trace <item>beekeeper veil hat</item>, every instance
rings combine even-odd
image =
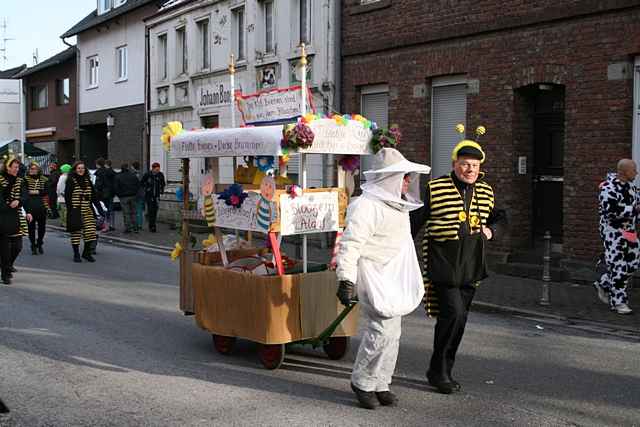
[[[363,193],[383,201],[396,209],[411,211],[420,208],[423,204],[420,198],[420,185],[419,174],[427,174],[431,171],[429,166],[409,161],[397,150],[393,148],[382,148],[374,157],[372,169],[364,172],[366,182],[361,185]],[[404,178],[408,173],[410,181],[409,189],[406,194],[402,195],[402,186]]]

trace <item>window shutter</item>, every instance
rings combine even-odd
[[[388,127],[388,92],[379,92],[381,93],[362,94],[361,105],[362,115],[369,120],[376,123],[380,129]],[[361,172],[363,172],[371,169],[373,158],[373,156],[361,156]]]
[[[456,144],[462,139],[460,134],[455,129],[456,125],[460,123],[466,125],[466,96],[467,88],[465,84],[458,84],[454,85],[433,87],[432,94],[432,140],[431,138],[432,177],[435,178],[449,173],[451,169],[451,153]]]

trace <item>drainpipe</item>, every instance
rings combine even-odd
[[[150,42],[149,29],[145,24],[145,63],[144,67],[145,73],[145,115],[144,132],[142,152],[142,166],[145,171],[150,169],[150,114],[149,112],[151,103],[150,102]]]
[[[24,80],[22,77],[19,81],[19,90],[21,103],[20,114],[21,125],[20,148],[20,154],[22,163],[24,164],[26,158],[24,150],[25,150],[26,126],[27,126],[26,119],[27,98],[27,94],[23,84]]]
[[[80,160],[80,150],[81,146],[80,135],[80,115],[79,111],[80,107],[80,77],[81,79],[80,69],[81,61],[79,48],[76,43],[75,47],[76,57],[76,67],[75,90],[75,131],[74,156],[74,160],[76,161]],[[70,44],[62,37],[62,42],[66,45],[70,47],[74,47],[75,46]]]

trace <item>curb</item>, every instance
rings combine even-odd
[[[473,301],[472,306],[482,312],[497,312],[525,318],[543,323],[572,328],[590,332],[609,335],[629,339],[640,340],[640,329],[616,326],[608,323],[592,321],[558,315],[532,310],[523,309],[515,307],[501,305],[479,301]]]
[[[172,247],[157,245],[119,237],[102,234],[99,234],[99,241],[102,243],[107,243],[115,246],[124,247],[156,254],[166,255],[172,251]],[[47,224],[47,229],[49,229],[60,232],[67,232],[64,228]]]

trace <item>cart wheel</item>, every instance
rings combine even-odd
[[[260,360],[265,368],[272,370],[277,369],[281,366],[284,360],[285,356],[285,344],[262,344],[259,349],[259,356]]]
[[[236,339],[235,337],[231,337],[213,334],[212,333],[213,344],[215,349],[221,354],[230,354],[233,349]]]
[[[349,341],[349,337],[330,337],[328,341],[323,345],[323,350],[331,360],[337,360],[342,358],[346,353],[348,349]]]

